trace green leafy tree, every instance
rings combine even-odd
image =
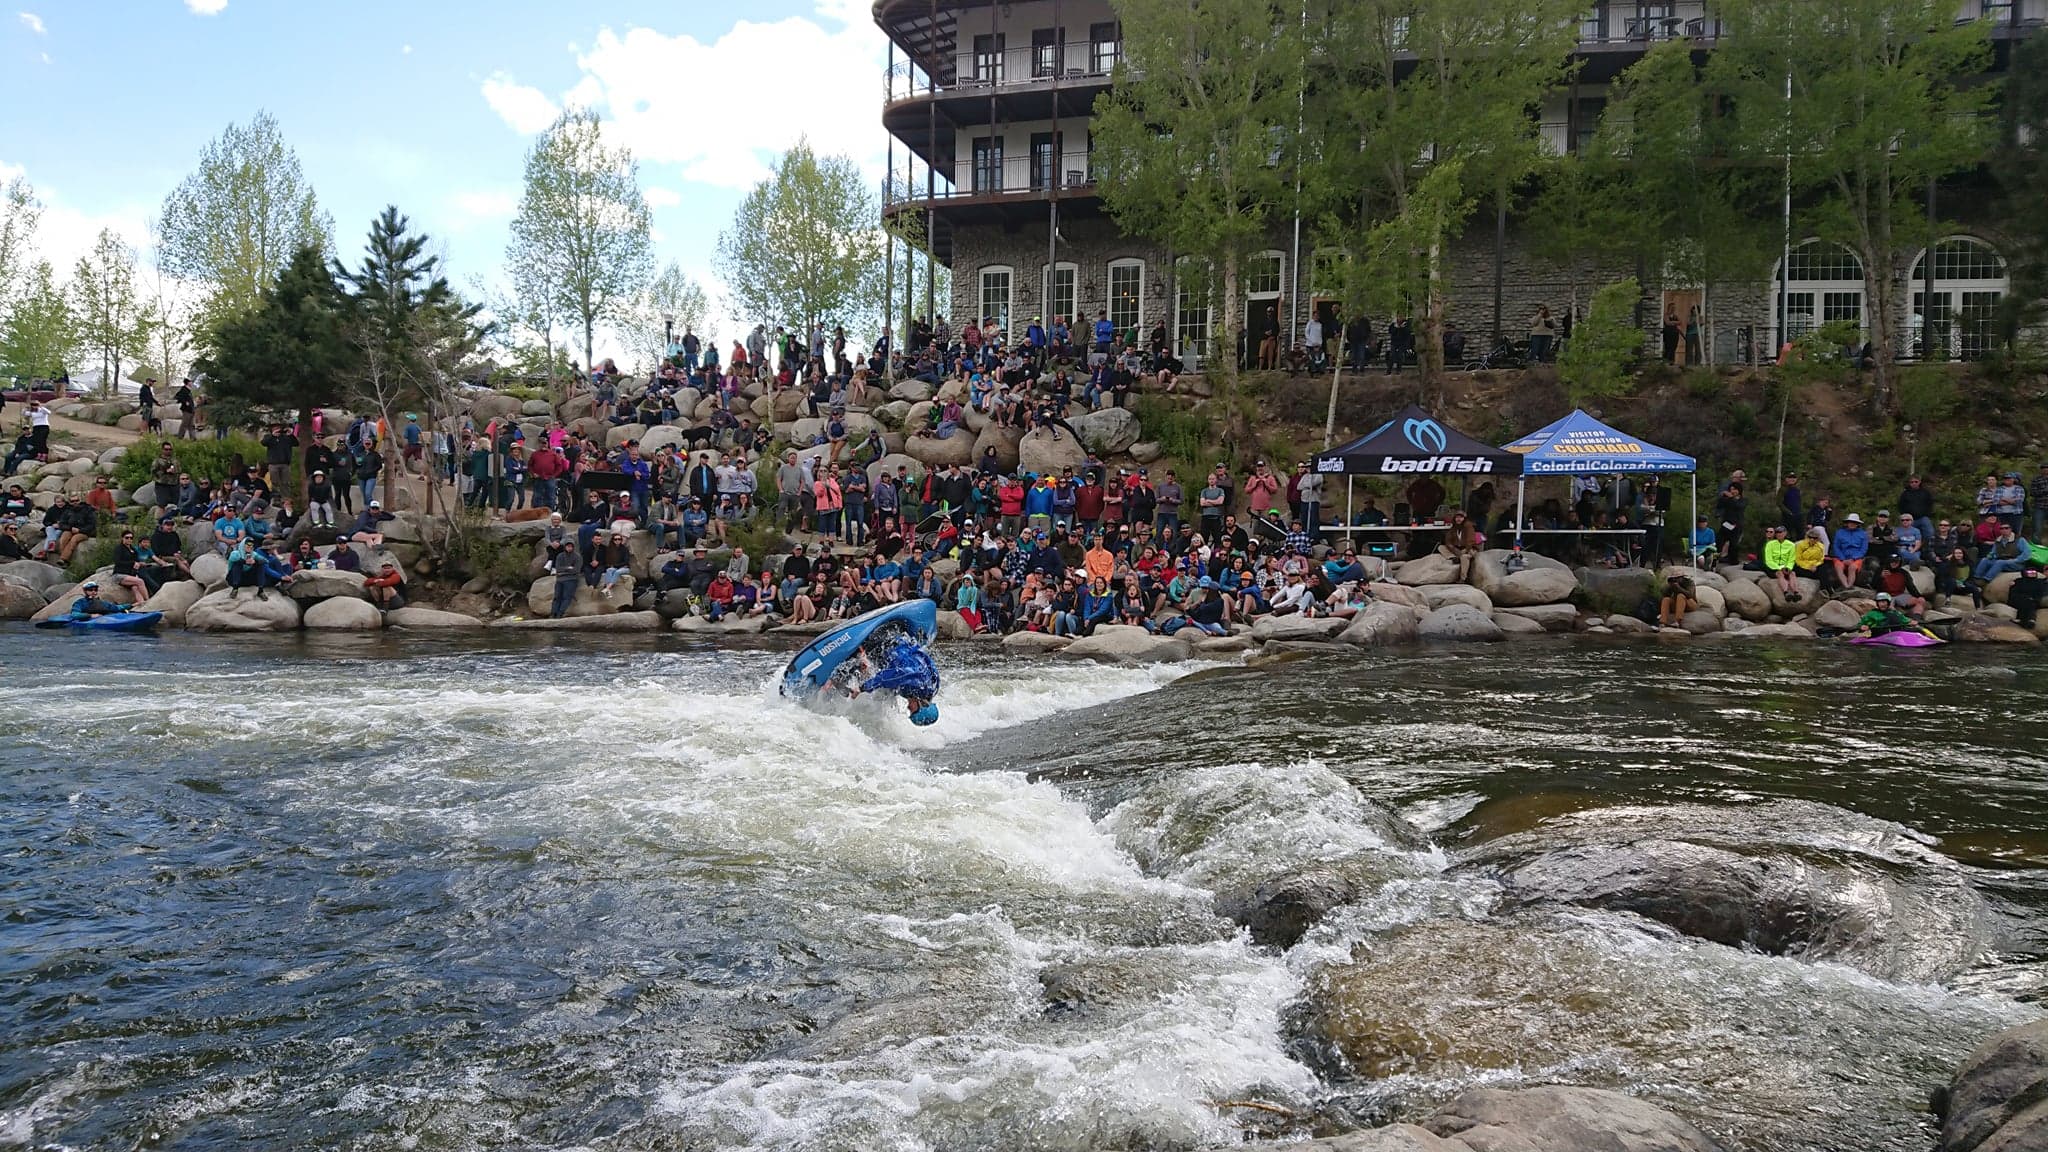
[[[42,207],[26,177],[18,176],[0,186],[0,316],[4,316],[11,301],[25,287]]]
[[[639,370],[649,371],[665,356],[668,336],[671,331],[678,340],[688,328],[708,341],[709,304],[704,289],[671,261],[647,286],[636,301],[625,335],[629,351],[637,357]]]
[[[228,318],[251,309],[301,246],[327,247],[333,223],[322,211],[297,158],[270,114],[260,112],[246,125],[231,124],[203,150],[197,167],[167,197],[160,212],[158,245],[165,265],[174,275],[206,284],[208,293],[198,310],[198,330],[208,333]]]
[[[305,419],[313,408],[337,405],[344,396],[344,382],[352,357],[340,294],[320,243],[305,243],[259,295],[253,307],[222,318],[213,331],[209,350],[195,365],[207,378],[209,421],[227,427],[285,418],[292,411]]]
[[[1221,327],[1212,334],[1208,373],[1218,378],[1232,441],[1249,443],[1249,426],[1238,400],[1239,363],[1227,350],[1242,324],[1247,257],[1267,246],[1277,213],[1292,211],[1307,57],[1300,25],[1261,0],[1119,0],[1115,6],[1126,39],[1112,90],[1097,100],[1093,130],[1101,196],[1119,226],[1219,270]]]
[[[2036,36],[2015,47],[2003,104],[2003,116],[1992,166],[2002,194],[2002,216],[2009,240],[2009,271],[2012,291],[2002,307],[2000,321],[2003,339],[2011,345],[2048,320],[2048,37]]]
[[[1604,286],[1594,293],[1586,318],[1575,327],[1573,335],[1559,358],[1558,372],[1574,405],[1626,394],[1633,387],[1635,366],[1641,354],[1645,332],[1637,326],[1635,314],[1641,295],[1641,285],[1633,277]]]
[[[732,292],[730,304],[743,322],[785,323],[807,331],[811,324],[865,323],[879,312],[882,290],[883,236],[874,192],[851,158],[839,155],[818,156],[807,140],[800,140],[776,162],[773,175],[750,190],[717,245],[717,268]]]
[[[153,312],[138,286],[135,250],[110,229],[102,229],[91,252],[78,261],[70,284],[82,345],[99,357],[104,387],[111,392],[116,388],[125,361],[146,359],[155,322]]]
[[[607,147],[598,115],[588,109],[566,109],[526,155],[524,192],[512,225],[507,258],[509,275],[523,311],[547,326],[574,321],[581,329],[586,369],[592,362],[597,327],[626,321],[652,270],[651,215],[639,187],[637,165],[629,149]]]
[[[1936,237],[1941,226],[1928,220],[1923,200],[1930,183],[1981,163],[1987,152],[1992,86],[1972,82],[1991,61],[1987,25],[1963,18],[1963,0],[1723,0],[1715,6],[1726,32],[1707,66],[1714,88],[1727,97],[1736,139],[1756,164],[1789,162],[1794,190],[1803,198],[1803,231],[1846,245],[1862,262],[1865,286],[1863,320],[1875,353],[1876,404],[1888,406],[1896,356],[1900,352],[1904,254]]]
[[[1413,306],[1417,322],[1417,354],[1425,381],[1436,386],[1443,371],[1442,332],[1452,295],[1448,251],[1479,202],[1504,195],[1543,160],[1535,109],[1568,77],[1579,0],[1345,0],[1314,23],[1322,37],[1317,55],[1332,75],[1314,83],[1316,130],[1326,143],[1317,186],[1330,206],[1322,232],[1333,244],[1362,247],[1345,293],[1348,312],[1377,303]]]
[[[332,272],[342,291],[339,302],[343,330],[352,352],[347,362],[351,398],[378,411],[389,428],[396,429],[405,410],[425,408],[430,427],[453,412],[451,391],[465,361],[476,349],[484,336],[476,321],[482,307],[463,301],[440,271],[439,259],[428,252],[429,236],[411,230],[408,219],[390,205],[372,223],[359,264],[352,270],[336,262]],[[395,436],[380,447],[386,456],[385,481],[388,489],[398,476]],[[430,513],[435,486],[427,486]]]
[[[67,374],[79,347],[78,322],[68,299],[49,262],[40,260],[29,270],[23,287],[8,309],[0,330],[0,368],[17,377],[54,379]]]

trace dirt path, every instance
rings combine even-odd
[[[74,419],[58,415],[53,412],[51,416],[52,436],[65,433],[59,440],[77,447],[88,447],[97,450],[133,444],[140,438],[139,433],[117,428]]]

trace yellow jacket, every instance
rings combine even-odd
[[[1802,570],[1816,570],[1826,558],[1827,550],[1824,544],[1810,537],[1800,539],[1796,545],[1795,558],[1796,566]]]

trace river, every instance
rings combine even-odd
[[[1415,1117],[1467,1085],[1566,1081],[1624,1088],[1685,1114],[1737,1152],[1926,1149],[1926,1094],[1987,1033],[2038,1016],[2048,981],[2048,738],[2038,726],[2048,660],[2027,654],[1553,642],[1304,659],[1259,670],[1106,667],[947,646],[942,720],[919,730],[873,700],[819,714],[773,698],[782,653],[630,638],[77,638],[8,628],[0,652],[0,1148],[1175,1150]],[[1525,898],[1553,852],[1647,840],[1697,842],[1832,880],[1798,948],[1716,944],[1615,907]],[[1307,869],[1334,870],[1359,891],[1289,947],[1262,947],[1217,914],[1215,895]]]

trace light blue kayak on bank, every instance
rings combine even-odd
[[[929,644],[936,638],[937,604],[921,598],[882,607],[847,621],[821,634],[795,657],[786,668],[781,688],[783,696],[810,697],[827,685],[843,663],[857,654],[870,640],[900,629],[922,644]]]

